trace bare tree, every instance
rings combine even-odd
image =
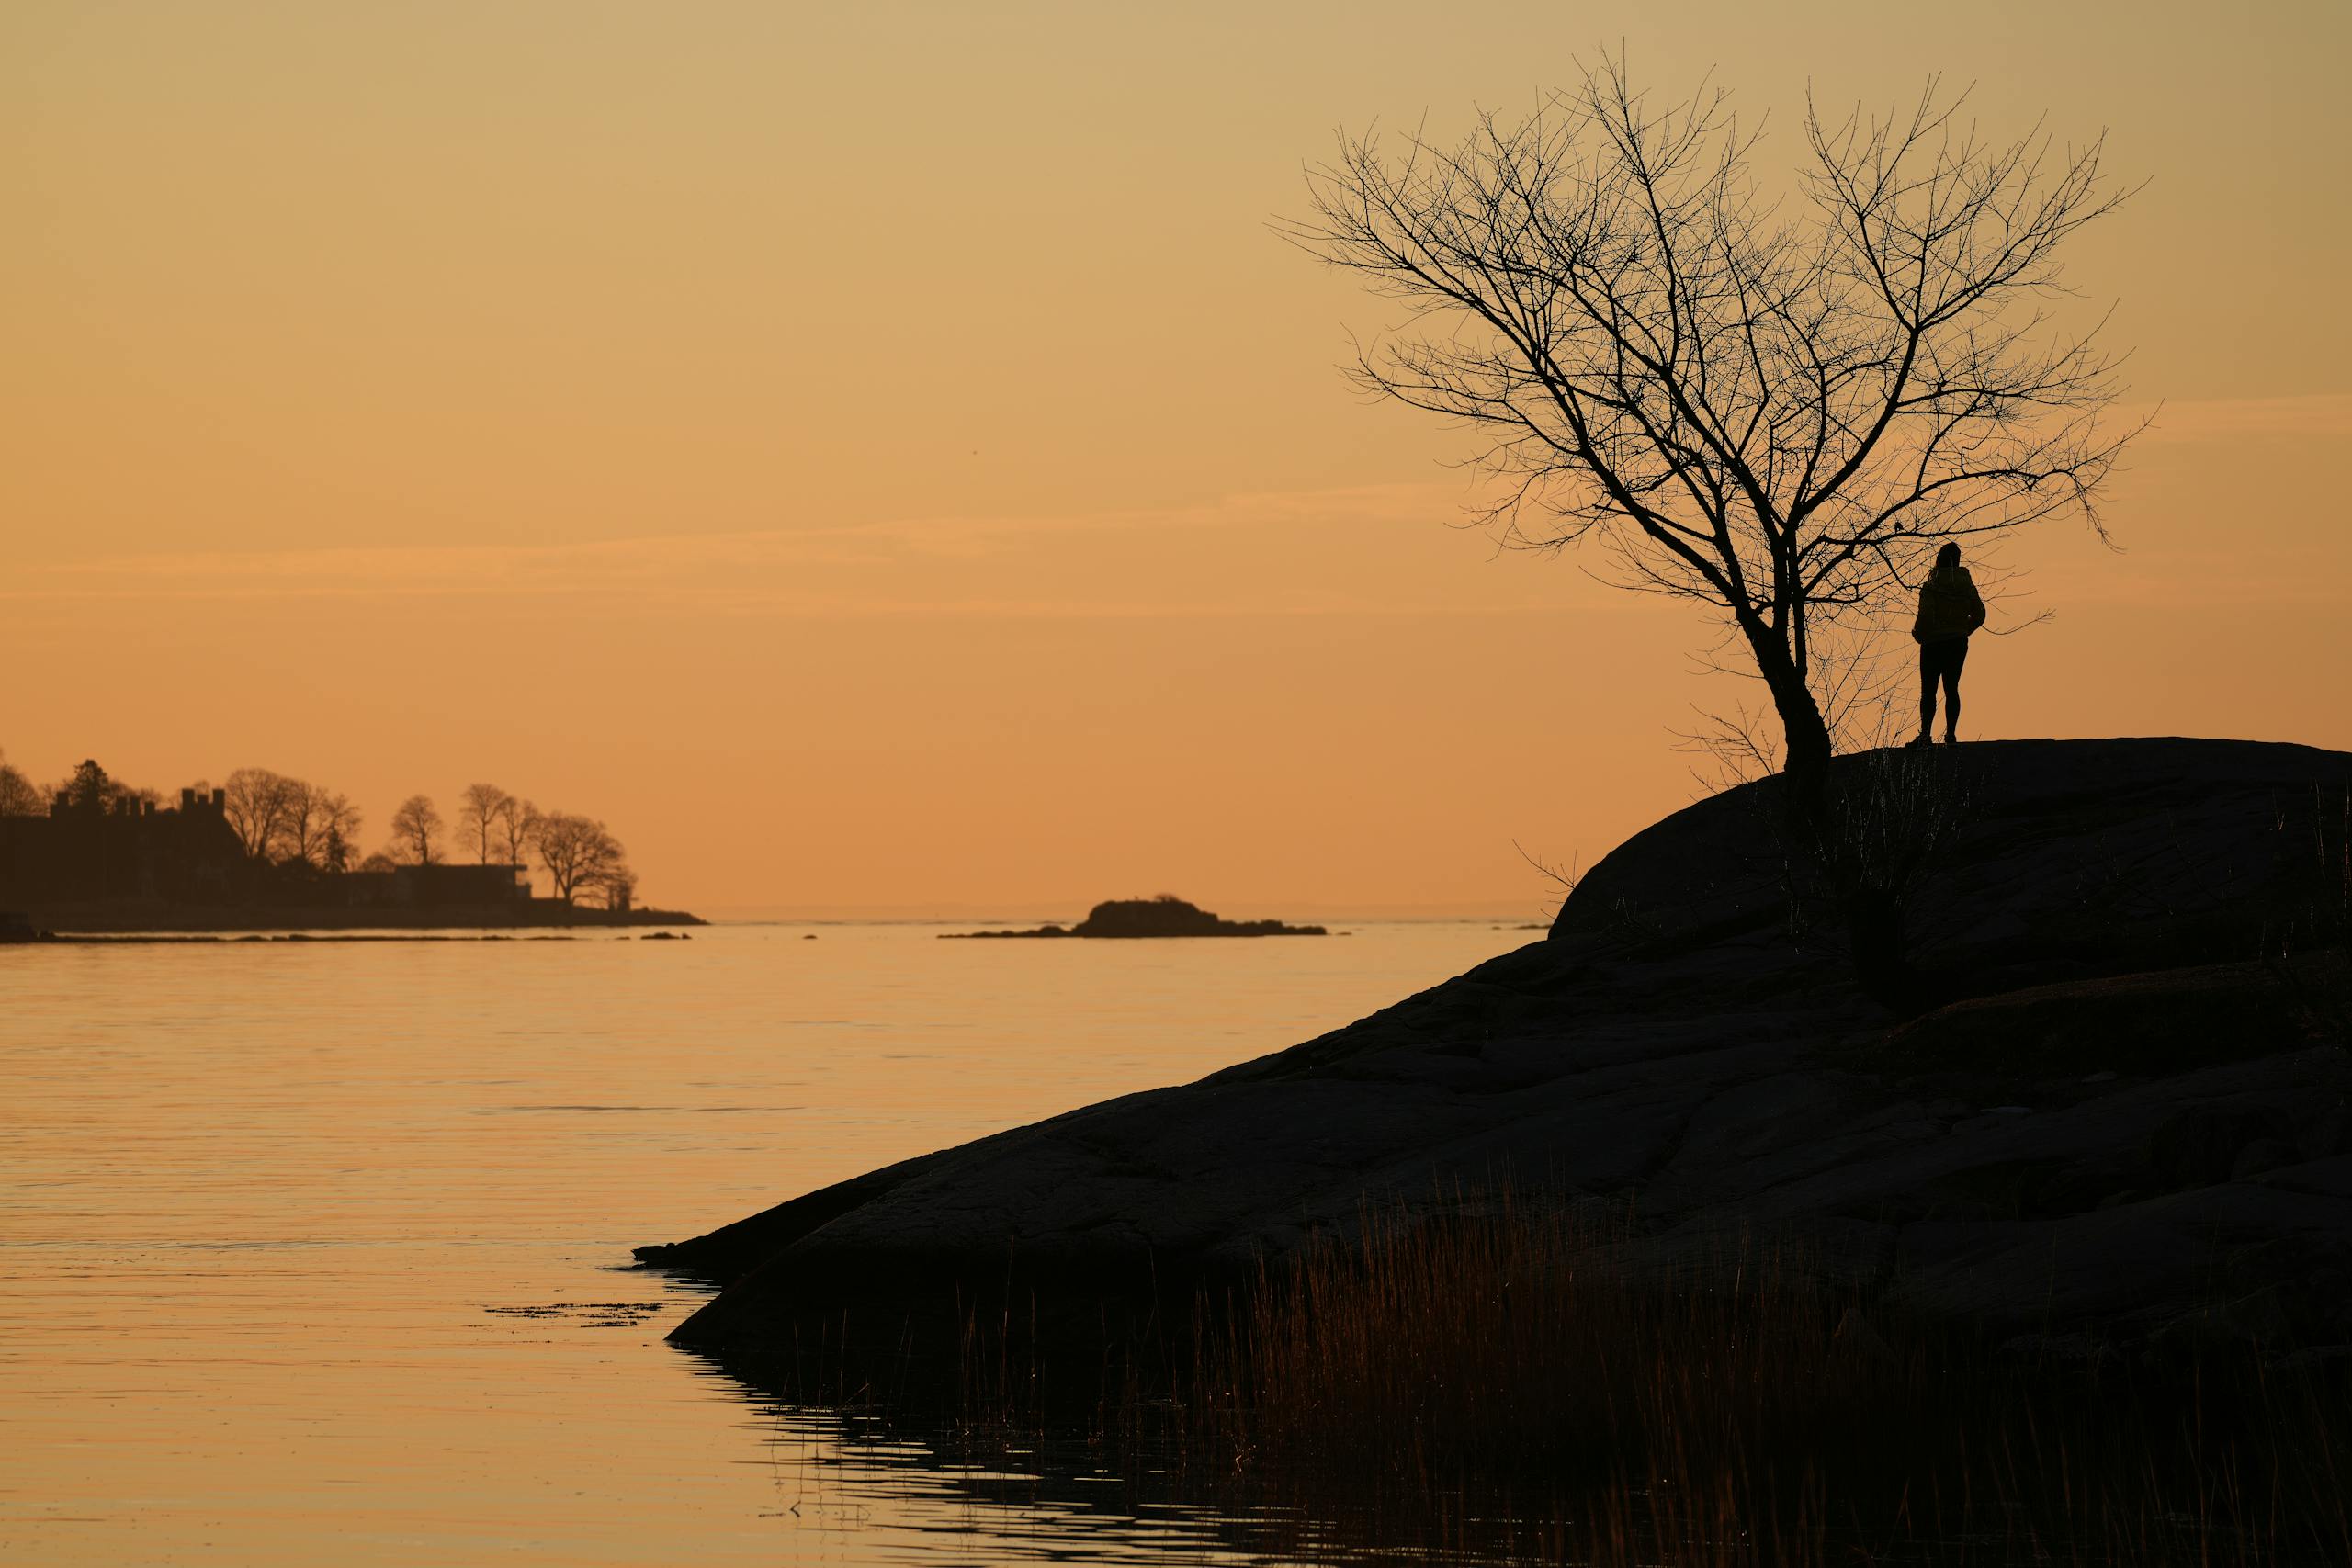
[[[523,865],[534,847],[542,818],[534,803],[509,795],[501,805],[495,826],[506,858],[505,864]]]
[[[44,815],[47,809],[47,799],[24,773],[0,759],[0,817],[28,817]]]
[[[301,861],[323,870],[340,871],[349,863],[350,841],[359,830],[360,814],[345,796],[305,782],[289,780],[289,798],[272,853],[281,861]]]
[[[298,781],[262,768],[240,768],[230,773],[223,784],[226,818],[249,859],[266,859],[282,843],[300,807],[305,786]]]
[[[316,863],[322,870],[339,874],[350,868],[355,851],[354,844],[361,829],[363,815],[344,795],[334,794],[324,796],[320,808],[324,823]]]
[[[308,782],[288,778],[286,806],[279,823],[267,849],[270,860],[280,864],[312,864],[323,827],[313,820],[313,800],[322,793]]]
[[[1907,113],[1826,119],[1809,105],[1794,196],[1770,199],[1749,170],[1758,138],[1738,127],[1721,91],[1654,109],[1614,60],[1523,119],[1488,117],[1451,147],[1408,136],[1393,154],[1372,135],[1342,139],[1337,163],[1309,172],[1313,216],[1284,227],[1289,238],[1409,307],[1411,322],[1358,357],[1355,374],[1368,389],[1468,423],[1486,434],[1480,460],[1503,484],[1486,519],[1509,545],[1551,551],[1589,540],[1626,586],[1703,602],[1764,682],[1780,724],[1785,771],[1818,780],[1833,750],[1818,656],[1824,633],[1858,626],[1899,597],[1945,540],[1983,540],[2068,512],[2099,527],[2095,501],[2132,431],[2107,428],[2113,362],[2089,332],[2064,331],[2050,315],[2063,243],[2123,198],[2101,173],[2102,141],[2063,150],[2040,128],[2014,141],[1985,141],[1933,79]]]
[[[458,824],[460,836],[477,851],[478,863],[488,864],[493,848],[501,839],[501,820],[512,806],[514,798],[494,784],[478,783],[469,785],[461,795]]]
[[[623,848],[601,822],[572,814],[551,813],[540,818],[534,844],[557,896],[570,905],[580,892],[608,886],[616,878],[628,875]]]
[[[434,863],[444,822],[431,798],[424,795],[415,795],[403,801],[391,816],[390,826],[393,838],[385,853],[397,862],[421,865]]]

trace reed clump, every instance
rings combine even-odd
[[[1506,1200],[1439,1220],[1368,1213],[1355,1235],[1307,1249],[1196,1313],[1192,1359],[1163,1417],[1188,1483],[1242,1511],[1325,1521],[1319,1540],[1521,1561],[1600,1564],[1925,1563],[2240,1564],[2352,1562],[2352,1407],[2341,1366],[2258,1347],[2125,1357],[2075,1336],[2001,1348],[1907,1322],[1810,1274],[1793,1252],[1747,1242],[1679,1270],[1635,1263],[1632,1239],[1557,1206]],[[1130,1438],[1154,1436],[1132,1404],[1123,1424]]]

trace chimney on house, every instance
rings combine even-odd
[[[225,788],[216,787],[211,793],[211,806],[214,810],[219,811],[225,809]]]
[[[180,793],[180,808],[183,814],[192,814],[196,806],[197,791],[192,787],[183,787]]]

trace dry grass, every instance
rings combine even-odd
[[[2265,954],[2286,954],[2316,947],[2342,946],[2352,935],[2352,781],[2333,791],[2315,785],[2306,816],[2300,801],[2280,806],[2274,819],[2281,853],[2299,891],[2273,930],[2265,931]]]
[[[1199,1314],[1193,1358],[1171,1404],[1129,1402],[1111,1427],[1133,1444],[1170,1438],[1186,1489],[1239,1510],[1318,1521],[1289,1549],[1316,1558],[1363,1548],[1593,1564],[1935,1563],[2232,1564],[2352,1562],[2352,1427],[2341,1370],[2283,1371],[2256,1353],[2156,1361],[2033,1359],[1877,1319],[1767,1254],[1719,1261],[1681,1280],[1634,1279],[1606,1239],[1558,1211],[1502,1203],[1487,1218],[1426,1224],[1371,1220],[1355,1240],[1324,1247]]]

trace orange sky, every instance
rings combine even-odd
[[[1643,81],[1679,90],[1709,68],[1777,128],[1763,162],[1792,162],[1800,98],[1907,97],[1931,69],[1967,83],[1988,126],[2109,133],[2113,165],[2149,189],[2073,247],[2072,277],[2117,312],[2134,400],[2168,406],[2110,500],[2121,555],[2057,530],[2010,549],[2051,620],[1971,659],[1967,728],[1978,736],[2227,733],[2352,748],[2352,539],[2337,475],[2352,437],[2344,6],[1993,6],[1970,13],[1866,5],[1602,6],[608,4],[16,5],[0,16],[0,747],[42,781],[86,756],[160,788],[257,763],[346,789],[367,807],[371,846],[399,798],[484,779],[612,824],[657,902],[1075,910],[1095,897],[1172,888],[1230,914],[1444,906],[1535,913],[1546,890],[1512,848],[1586,863],[1695,788],[1668,731],[1738,693],[1691,672],[1707,629],[1690,608],[1612,594],[1562,560],[1504,557],[1456,528],[1464,438],[1420,414],[1361,402],[1333,367],[1383,309],[1271,236],[1336,127],[1518,107],[1621,39]]]

